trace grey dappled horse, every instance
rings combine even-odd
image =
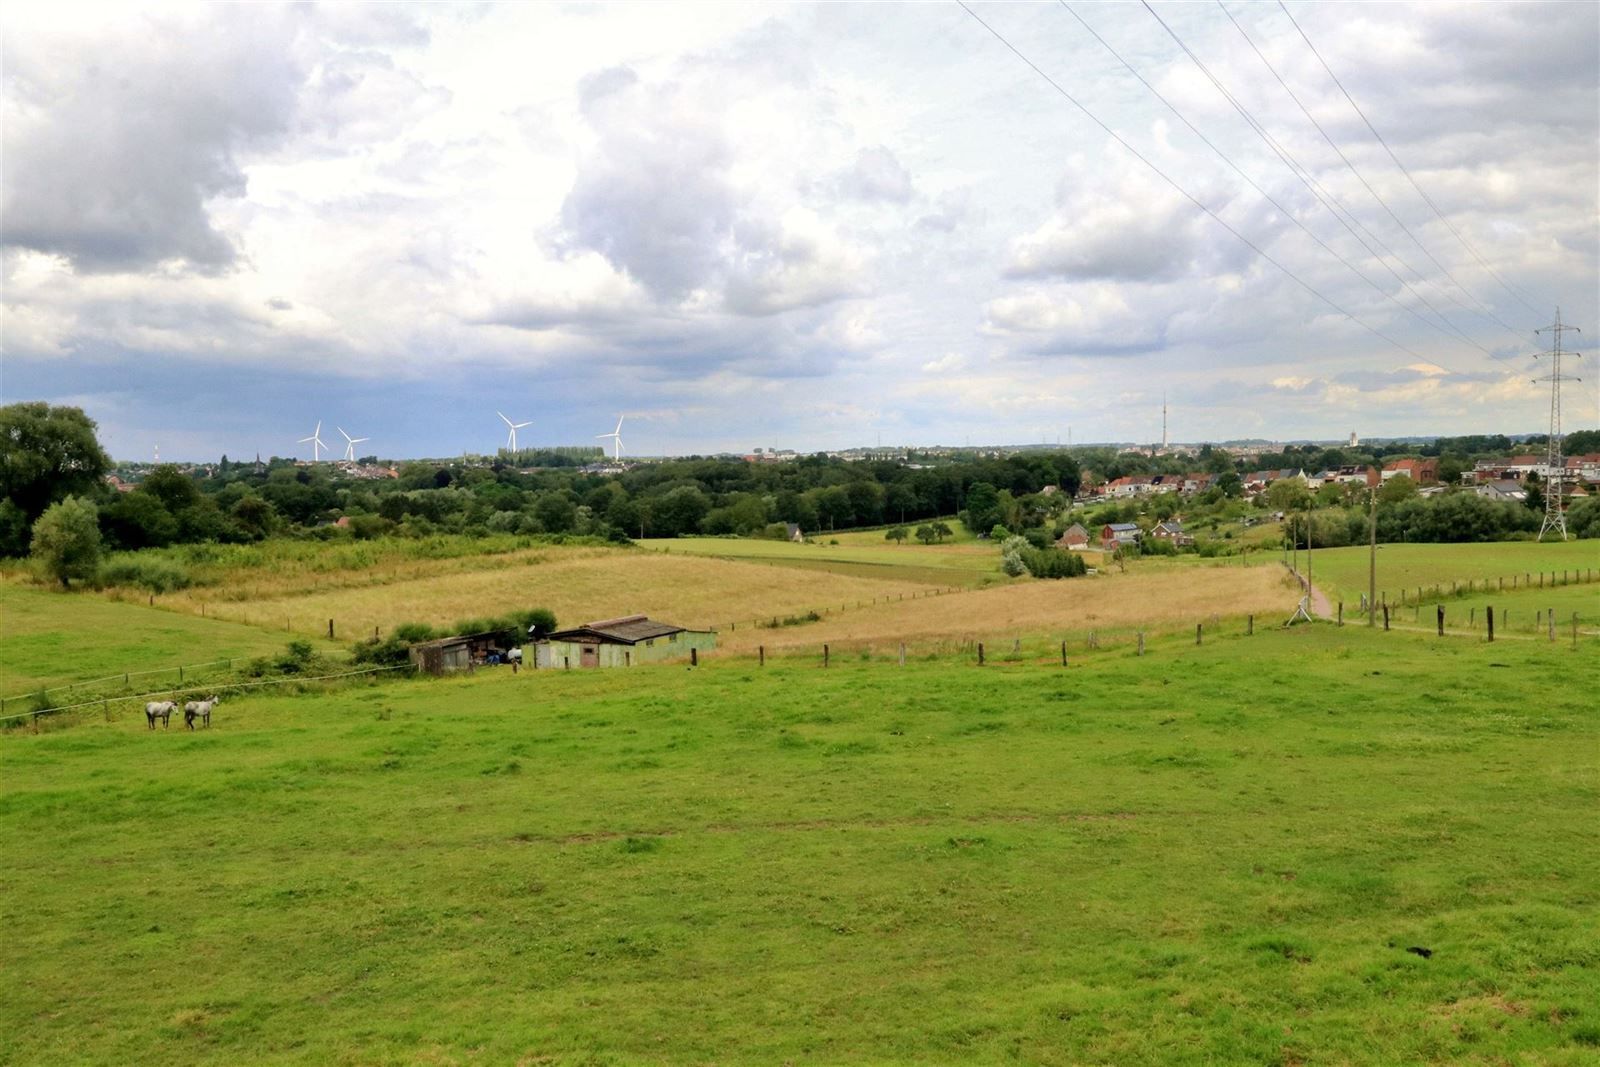
[[[159,717],[165,729],[169,726],[170,717],[176,707],[175,701],[165,701],[163,702],[150,702],[146,704],[145,709],[149,729],[154,730],[156,721]]]
[[[194,701],[186,702],[184,706],[184,718],[186,726],[191,730],[195,729],[195,723],[198,718],[206,728],[210,727],[212,710],[219,701],[218,697],[213,696],[203,701]]]

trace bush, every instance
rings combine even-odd
[[[314,675],[328,672],[331,666],[325,659],[317,654],[311,642],[301,639],[296,639],[289,642],[284,652],[274,656],[258,657],[245,666],[245,672],[248,676],[257,678],[275,675],[293,676],[298,675]]]
[[[164,593],[187,588],[194,583],[190,573],[181,563],[163,557],[132,556],[115,559],[101,565],[96,584],[102,587],[115,586],[133,586],[157,593]]]
[[[1007,576],[1017,577],[1029,571],[1020,553],[1033,547],[1023,536],[1008,536],[1003,539],[1001,550],[1002,555],[1001,569]],[[996,530],[1002,529],[996,526]]]
[[[1057,579],[1081,576],[1087,573],[1087,565],[1080,555],[1054,547],[1042,549],[1029,546],[1019,551],[1021,561],[1031,575],[1041,579]]]
[[[354,663],[375,666],[398,666],[407,663],[412,642],[393,634],[388,639],[369,638],[354,645],[352,657]]]

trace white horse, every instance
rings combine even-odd
[[[155,730],[155,721],[159,718],[162,722],[164,729],[168,727],[171,714],[176,708],[175,702],[169,701],[151,702],[146,704],[145,709],[149,729]]]
[[[186,726],[191,730],[195,729],[195,720],[200,720],[206,728],[210,727],[212,709],[219,703],[219,697],[212,696],[206,700],[186,702],[184,706],[184,717]]]

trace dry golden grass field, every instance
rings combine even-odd
[[[738,631],[719,635],[719,649],[746,653],[761,644],[772,650],[805,647],[859,648],[883,652],[903,642],[922,645],[932,642],[1003,639],[1047,632],[1063,635],[1091,630],[1169,630],[1207,621],[1216,616],[1258,615],[1263,623],[1276,625],[1292,611],[1298,597],[1297,587],[1277,563],[1254,566],[1207,566],[1139,568],[1062,581],[1024,581],[1000,587],[885,603],[839,614],[811,625]]]
[[[464,560],[440,560],[436,569],[417,561],[398,568],[321,576],[290,582],[279,576],[242,574],[222,587],[198,587],[157,599],[167,606],[221,618],[280,628],[287,622],[296,632],[319,632],[331,617],[341,638],[386,631],[405,621],[442,625],[539,605],[552,609],[563,625],[626,614],[643,613],[693,628],[725,628],[728,624],[870,602],[926,590],[930,584],[900,578],[890,569],[877,579],[798,568],[620,549],[555,547],[481,559],[470,569]]]

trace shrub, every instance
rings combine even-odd
[[[405,664],[408,660],[412,643],[395,634],[385,639],[371,638],[357,643],[352,650],[353,663],[376,666],[397,666]]]
[[[194,583],[191,574],[183,565],[172,559],[149,556],[126,556],[108,561],[101,566],[96,583],[102,587],[115,586],[132,586],[158,593],[164,593],[187,588]]]
[[[1080,555],[1054,547],[1041,549],[1028,546],[1019,551],[1020,560],[1032,576],[1042,579],[1057,579],[1081,576],[1087,573],[1087,565]]]

